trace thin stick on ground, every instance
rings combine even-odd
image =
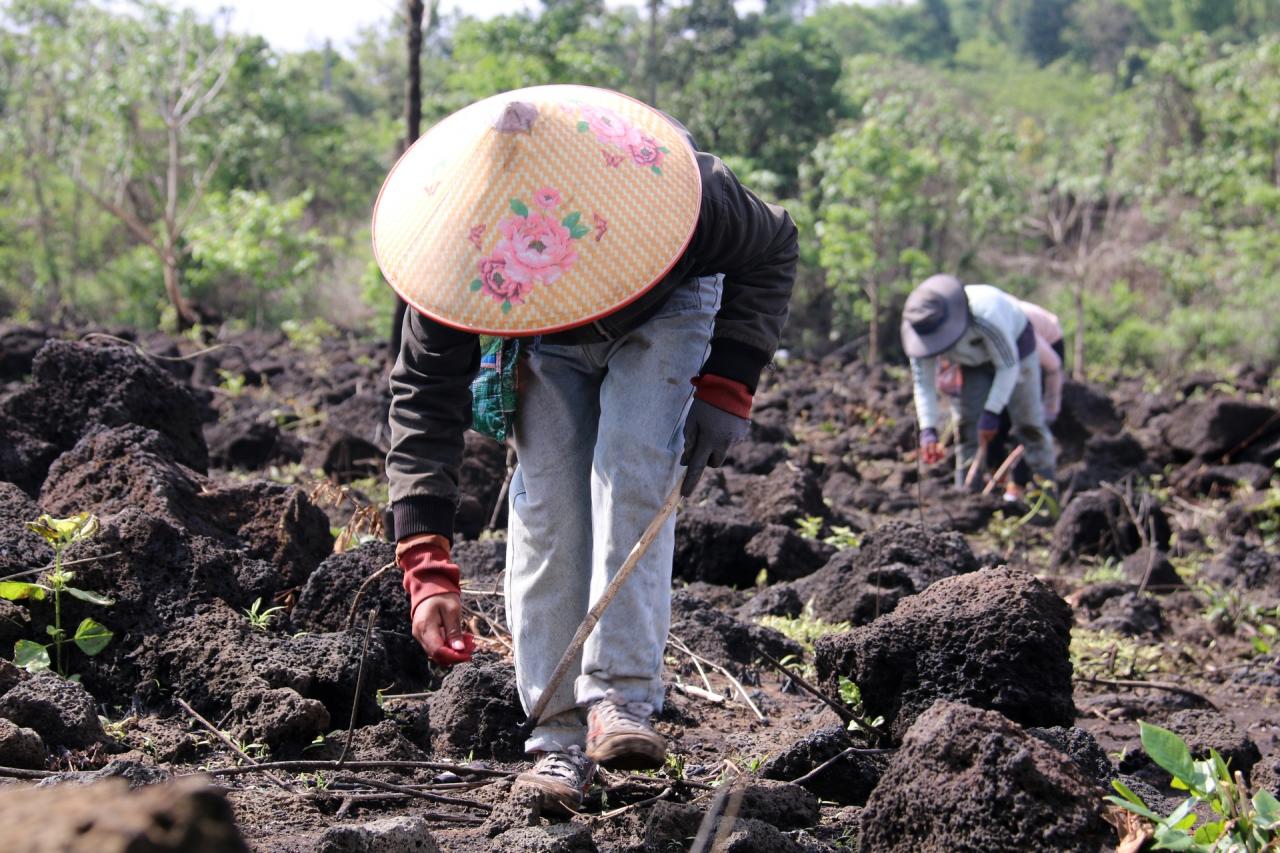
[[[73,566],[121,556],[122,552],[113,552],[108,554],[82,558],[70,561],[64,561],[61,565],[64,569]],[[0,578],[0,582],[7,581],[51,571],[56,568],[56,564],[52,563],[45,566],[28,570]]]
[[[695,653],[677,636],[673,634],[669,634],[670,641],[676,644],[681,651],[693,658],[715,669],[725,676],[753,713],[760,721],[764,721],[765,717],[750,697],[745,688],[737,678],[726,668]]]
[[[21,779],[43,779],[62,774],[55,771],[35,770],[19,768],[5,767],[0,767],[0,776]]]
[[[497,778],[513,778],[518,774],[514,772],[470,767],[442,762],[422,761],[359,760],[346,762],[343,769],[353,770],[388,769],[415,770],[420,769],[450,772],[460,775],[467,774]],[[340,769],[336,760],[323,759],[319,760],[286,760],[220,768],[211,768],[203,772],[212,776],[232,776],[273,770],[298,771]]]
[[[852,755],[877,755],[895,753],[896,749],[882,748],[864,748],[848,747],[809,771],[797,779],[791,780],[791,784],[804,785],[841,760]]]
[[[964,487],[967,491],[971,489],[980,471],[985,463],[988,449],[986,445],[980,443],[974,458],[969,468],[964,481]]]
[[[477,801],[464,798],[446,796],[379,780],[350,776],[337,776],[334,782],[371,787],[395,793],[403,794],[437,803],[455,805],[471,808],[488,813],[493,810],[493,806]]]
[[[1083,683],[1120,688],[1147,688],[1182,694],[1195,699],[1204,703],[1209,707],[1217,710],[1217,706],[1205,696],[1191,689],[1170,682],[1150,681],[1135,679],[1107,679],[1084,676],[1076,676],[1075,680]]]
[[[337,767],[341,768],[344,764],[353,742],[365,675],[366,663],[368,648],[372,633],[380,612],[380,607],[376,606],[369,612],[367,624],[361,651],[356,683],[352,703],[351,714],[343,750],[337,762]]]
[[[175,701],[179,707],[250,766],[256,766],[257,762],[249,756],[223,732],[218,729],[196,711],[183,699],[175,697]],[[264,775],[272,782],[286,792],[295,795],[299,793],[291,786],[273,773],[264,771]]]
[[[767,662],[803,690],[824,703],[847,723],[855,721],[858,717],[847,706],[829,697],[798,674],[756,646],[757,653]]]
[[[358,589],[350,608],[347,623],[347,630],[352,630],[355,626],[358,609],[361,600],[369,586],[381,576],[396,565],[394,561],[385,565],[376,571],[365,580]]]
[[[672,787],[666,787],[659,794],[591,817],[594,820],[599,820],[612,818],[629,811],[660,801],[671,795],[672,791]]]

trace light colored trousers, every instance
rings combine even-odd
[[[1051,432],[1046,423],[1042,398],[1042,387],[1038,355],[1034,352],[1020,361],[1018,379],[1006,408],[1012,423],[1012,434],[1024,447],[1024,460],[1034,474],[1051,479],[1055,476],[1056,453]],[[978,447],[977,425],[993,381],[994,371],[990,365],[962,366],[963,378],[961,393],[954,409],[958,424],[959,445],[956,460],[955,484],[961,488]],[[988,467],[999,465],[1003,460],[987,460]]]
[[[549,345],[535,341],[521,367],[519,404],[513,438],[520,462],[511,483],[505,590],[508,622],[513,636],[517,685],[524,710],[530,712],[582,620],[626,558],[676,482],[683,445],[683,424],[693,391],[690,381],[707,358],[721,288],[718,276],[692,278],[678,288],[658,314],[618,340],[585,345]],[[629,701],[647,702],[660,710],[663,700],[662,663],[669,625],[675,518],[670,519],[590,635],[578,663],[554,692],[540,724],[524,746],[531,752],[585,744],[585,706],[613,688]]]

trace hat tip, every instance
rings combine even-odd
[[[523,101],[513,101],[506,104],[494,124],[496,130],[503,133],[527,133],[531,131],[532,127],[538,116],[538,109],[534,104]]]

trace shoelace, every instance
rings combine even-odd
[[[573,787],[580,787],[585,784],[590,766],[590,761],[578,746],[571,746],[564,750],[543,752],[535,764],[533,770],[536,774],[553,778],[563,781]]]
[[[599,716],[604,728],[615,729],[624,729],[650,732],[649,719],[653,713],[653,705],[645,702],[627,702],[613,690],[609,690],[604,698],[591,709]]]

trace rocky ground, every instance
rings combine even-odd
[[[764,380],[750,437],[724,469],[709,473],[679,517],[667,702],[659,726],[673,744],[669,765],[655,774],[603,774],[578,818],[550,822],[509,796],[511,772],[522,768],[514,680],[502,615],[504,449],[469,435],[456,555],[481,653],[448,673],[427,664],[407,631],[407,609],[381,525],[386,347],[339,335],[239,333],[208,342],[110,329],[111,334],[0,326],[0,582],[41,580],[55,553],[23,524],[41,515],[96,514],[101,529],[61,553],[75,587],[94,595],[0,601],[0,849],[348,851],[438,850],[787,850],[1106,850],[1118,841],[1102,814],[1107,783],[1120,777],[1160,808],[1176,794],[1138,746],[1138,719],[1179,731],[1199,755],[1215,747],[1256,786],[1277,787],[1280,624],[1280,390],[1267,371],[1069,385],[1056,431],[1062,452],[1059,501],[1024,505],[950,490],[947,470],[918,465],[907,375],[897,368],[870,369],[841,355],[784,364]],[[62,677],[9,664],[17,641],[48,642],[50,624],[76,625],[91,617],[114,633],[95,657],[68,646]]]

